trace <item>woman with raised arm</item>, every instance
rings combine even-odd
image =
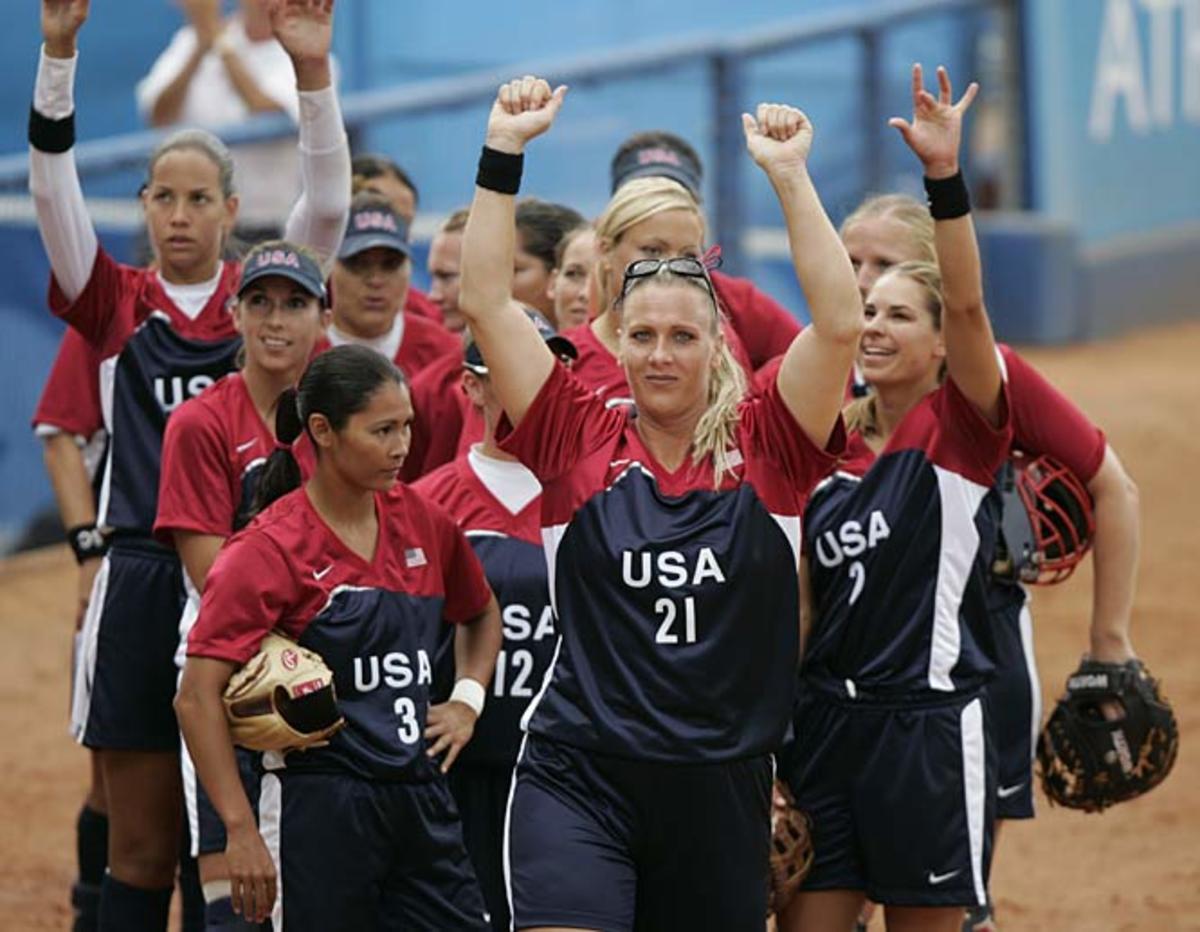
[[[858,364],[874,393],[851,403],[845,414],[850,435],[848,456],[836,474],[814,492],[804,514],[805,632],[800,698],[794,718],[795,742],[780,770],[801,808],[812,818],[816,861],[800,892],[779,918],[785,932],[841,932],[852,927],[865,895],[885,906],[888,930],[958,932],[965,906],[986,902],[995,773],[982,691],[992,672],[992,642],[984,592],[1000,503],[992,483],[1011,441],[1006,391],[983,299],[979,256],[958,160],[962,117],[978,89],[973,83],[956,104],[945,69],[938,70],[939,97],[923,90],[921,68],[913,66],[913,120],[891,120],[923,164],[940,265],[904,261],[879,276],[867,296]]]
[[[171,706],[177,680],[174,661],[184,589],[178,556],[153,540],[162,434],[170,411],[234,368],[239,339],[227,306],[241,274],[238,264],[220,260],[239,206],[228,152],[220,141],[204,131],[185,131],[167,138],[151,156],[142,201],[156,261],[154,270],[117,264],[99,245],[84,202],[73,158],[76,37],[88,14],[88,0],[42,0],[43,40],[30,124],[30,186],[52,271],[50,306],[112,366],[101,384],[110,443],[96,522],[113,533],[113,543],[97,575],[77,659],[71,726],[78,740],[101,753],[109,806],[109,869],[102,892],[101,929],[164,929],[180,842],[179,732]],[[328,52],[332,36],[332,0],[273,0],[270,10],[273,32],[292,60],[300,101],[299,141],[305,186],[288,222],[288,239],[313,248],[324,259],[334,254],[343,232],[350,188],[350,158],[339,108],[331,83]]]
[[[506,868],[515,929],[761,929],[765,914],[771,754],[787,733],[798,648],[799,515],[811,486],[832,469],[843,446],[838,412],[862,325],[852,269],[806,172],[812,128],[800,110],[767,104],[743,118],[748,149],[774,186],[786,219],[798,277],[812,307],[814,324],[794,340],[776,383],[756,399],[744,401],[742,377],[724,341],[712,285],[701,260],[682,257],[631,262],[620,279],[620,352],[636,407],[609,408],[559,363],[511,294],[514,204],[525,144],[551,126],[566,93],[530,76],[502,86],[492,110],[464,244],[460,300],[506,416],[499,429],[501,447],[523,461],[543,485],[541,524],[560,639],[550,671],[529,710],[508,813]]]

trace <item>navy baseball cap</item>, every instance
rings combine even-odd
[[[380,203],[351,210],[344,239],[338,254],[338,259],[346,259],[372,248],[388,248],[399,252],[406,256],[410,255],[408,223],[385,204]]]
[[[530,308],[524,307],[525,312],[556,357],[574,360],[578,357],[577,348],[570,340],[556,332],[543,315]],[[464,353],[464,367],[475,374],[484,376],[488,375],[488,369],[484,361],[480,350],[473,338],[469,338]]]
[[[237,292],[239,297],[250,284],[266,277],[277,276],[291,280],[325,303],[327,297],[322,271],[317,262],[305,252],[285,243],[252,249],[243,263],[241,280]]]
[[[668,145],[657,143],[633,149],[626,153],[612,166],[611,177],[613,194],[629,180],[640,177],[667,177],[680,183],[699,201],[701,194],[702,167],[686,153]]]

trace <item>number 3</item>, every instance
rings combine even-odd
[[[417,720],[415,703],[409,697],[400,697],[395,700],[394,711],[401,721],[401,726],[397,730],[401,742],[405,744],[415,744],[420,736],[419,724]]]

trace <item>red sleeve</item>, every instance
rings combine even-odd
[[[57,428],[65,432],[87,438],[104,427],[99,390],[99,358],[78,332],[69,328],[64,334],[56,357],[33,416],[33,426],[44,425]]]
[[[51,277],[48,302],[52,312],[78,331],[101,358],[107,358],[119,351],[125,339],[134,328],[133,312],[134,298],[140,286],[143,271],[119,264],[102,248],[98,248],[95,262],[88,283],[78,297],[72,302],[67,299],[55,278]]]
[[[727,317],[744,344],[752,369],[758,369],[773,357],[784,353],[801,329],[800,325],[788,311],[748,280],[714,273],[713,282]]]
[[[1085,484],[1094,477],[1103,460],[1106,448],[1105,434],[1032,366],[1009,347],[1001,345],[1000,350],[1006,366],[1011,414],[1015,447],[1033,456],[1049,455],[1061,462]]]
[[[776,383],[784,357],[783,353],[769,360],[758,368],[754,374],[752,384],[752,389],[755,394],[760,394],[765,392]]]
[[[461,531],[449,515],[436,506],[430,506],[435,531],[439,536],[444,589],[446,595],[443,616],[446,621],[455,624],[466,622],[478,616],[486,607],[492,596],[483,568],[477,556]]]
[[[930,453],[935,464],[960,473],[978,484],[990,486],[994,484],[996,472],[1009,454],[1012,441],[1012,424],[1007,384],[1002,385],[1001,415],[1003,419],[998,427],[993,427],[977,408],[962,393],[952,378],[948,377],[935,395],[933,403],[939,424],[938,436]]]
[[[229,475],[230,463],[220,424],[213,412],[193,398],[180,406],[168,420],[164,437],[157,514],[153,533],[165,544],[173,547],[172,531],[190,531],[224,537],[232,534],[237,505]]]
[[[608,409],[598,397],[562,365],[556,364],[518,426],[514,429],[506,416],[502,418],[496,432],[501,448],[514,455],[531,470],[543,485],[563,475],[588,454],[620,430],[628,414],[623,408]]]
[[[844,424],[840,415],[824,448],[818,447],[798,424],[779,392],[777,385],[772,382],[763,393],[744,403],[740,410],[740,425],[742,436],[746,438],[756,454],[776,465],[786,476],[791,487],[805,494],[818,482],[833,470],[846,449],[847,439]]]
[[[266,634],[279,625],[288,609],[299,598],[288,563],[283,554],[262,535],[251,533],[233,538],[219,553],[206,579],[198,618],[188,637],[188,656],[207,657],[242,665],[257,652]]]
[[[404,308],[406,312],[420,316],[440,325],[444,324],[444,319],[440,306],[433,302],[426,294],[415,288],[409,287]]]

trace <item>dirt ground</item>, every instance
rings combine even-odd
[[[992,883],[1001,929],[1107,932],[1200,929],[1200,744],[1200,650],[1191,639],[1200,627],[1200,537],[1200,506],[1189,464],[1200,463],[1200,324],[1156,330],[1116,341],[1065,350],[1028,352],[1028,357],[1105,429],[1140,488],[1143,522],[1142,557],[1133,642],[1156,675],[1164,681],[1185,736],[1173,776],[1152,794],[1098,816],[1041,807],[1037,820],[1008,825],[999,845]],[[0,706],[6,739],[0,747],[0,929],[68,929],[68,892],[74,865],[74,820],[87,783],[87,756],[66,737],[70,613],[74,595],[73,563],[66,548],[56,548],[0,563]],[[1063,586],[1035,594],[1037,657],[1048,704],[1085,648],[1091,572],[1086,568]]]

